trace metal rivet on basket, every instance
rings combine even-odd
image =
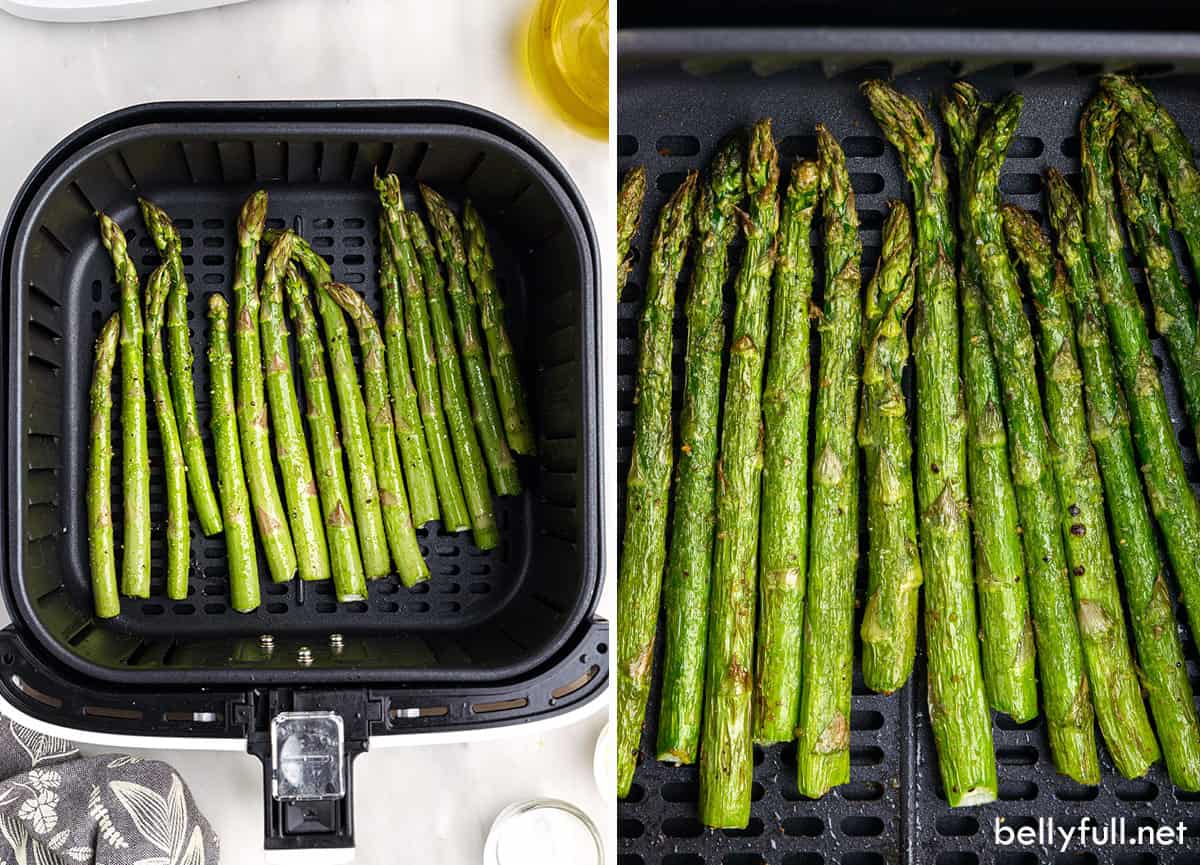
[[[314,659],[313,654],[310,648],[306,646],[302,646],[298,649],[297,656],[298,663],[304,666],[308,666],[312,664]]]
[[[259,638],[260,647],[265,651],[269,653],[274,650],[274,639],[272,635],[268,634],[262,634]]]

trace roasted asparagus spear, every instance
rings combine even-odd
[[[105,323],[96,342],[90,397],[90,443],[87,499],[89,532],[88,537],[94,610],[99,618],[111,618],[120,614],[120,604],[117,583],[112,502],[112,380],[120,331],[120,313],[114,313]]]

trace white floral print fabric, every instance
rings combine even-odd
[[[76,748],[64,740],[34,732],[9,721],[0,719],[0,865],[217,865],[220,845],[210,826],[198,811],[184,782],[168,764],[129,756],[109,754],[95,757],[80,757]]]

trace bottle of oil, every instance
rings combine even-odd
[[[609,52],[608,0],[539,0],[531,18],[523,49],[523,61],[534,87],[559,115],[576,128],[595,137],[608,137]]]

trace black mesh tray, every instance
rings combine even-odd
[[[751,825],[745,831],[705,830],[697,816],[698,781],[696,767],[670,767],[653,760],[656,730],[658,670],[632,795],[618,807],[619,865],[885,865],[947,865],[1067,863],[1200,863],[1200,796],[1175,791],[1161,765],[1138,782],[1121,779],[1102,748],[1103,782],[1097,787],[1081,787],[1054,772],[1041,722],[1017,725],[1004,715],[993,720],[1000,785],[998,802],[977,808],[951,810],[942,795],[926,708],[925,670],[922,645],[911,685],[889,698],[866,691],[856,664],[851,731],[851,782],[816,802],[802,798],[795,787],[795,745],[756,748]],[[620,33],[618,147],[620,172],[644,163],[650,181],[637,248],[644,249],[660,206],[690,168],[704,169],[722,135],[770,115],[785,167],[796,156],[815,157],[814,123],[823,121],[843,143],[857,200],[864,247],[864,282],[875,265],[889,199],[912,198],[893,149],[883,139],[856,87],[865,78],[898,76],[899,87],[929,107],[961,73],[987,66],[969,77],[989,98],[1017,88],[1026,95],[1025,109],[1000,182],[1005,199],[1041,213],[1042,172],[1053,165],[1078,182],[1078,111],[1093,92],[1100,65],[1090,59],[1063,66],[1056,61],[1087,45],[1088,39],[1032,34],[1029,53],[1012,52],[1004,66],[995,66],[983,49],[990,34],[948,31],[939,44],[932,34],[789,31],[714,31],[637,31]],[[1045,816],[1073,826],[1084,813],[1096,821],[1125,816],[1131,837],[1138,826],[1186,824],[1188,843],[1177,848],[1132,846],[1060,851],[1041,846],[998,848],[991,839],[996,819],[1016,828]],[[642,299],[645,259],[637,262],[620,306],[618,326],[618,475],[623,486],[632,438],[637,319]],[[1167,63],[1150,83],[1195,142],[1200,140],[1200,78],[1179,73]],[[1198,485],[1200,469],[1164,344],[1153,340],[1191,482]],[[1200,689],[1200,658],[1181,617],[1180,624],[1193,685]],[[676,374],[682,370],[683,317],[677,315]],[[898,65],[864,60],[896,55]],[[814,300],[821,298],[820,261]],[[1139,290],[1145,295],[1143,276],[1134,270]],[[680,311],[689,273],[681,279]],[[1000,34],[1006,46],[1020,35]],[[859,597],[864,596],[865,572],[860,574]]]
[[[596,290],[599,275],[594,234],[579,195],[554,158],[517,128],[487,113],[447,103],[150,105],[103,118],[64,141],[32,174],[10,215],[4,242],[8,391],[5,597],[16,623],[59,662],[87,676],[129,683],[333,682],[370,679],[392,683],[513,681],[546,661],[576,633],[595,605],[600,583]],[[436,521],[418,532],[433,579],[409,590],[392,577],[371,583],[366,601],[338,605],[328,582],[273,584],[263,575],[263,606],[247,615],[230,608],[223,537],[205,538],[193,521],[189,597],[169,602],[163,586],[161,532],[153,540],[152,596],[145,600],[123,599],[121,616],[103,623],[92,618],[85,508],[87,401],[93,339],[118,300],[111,266],[96,232],[94,210],[105,210],[126,229],[135,263],[144,276],[159,260],[136,209],[136,195],[152,198],[173,215],[182,235],[199,407],[207,435],[206,294],[231,287],[238,207],[251,190],[264,187],[270,195],[270,224],[297,228],[331,264],[335,277],[358,288],[377,309],[377,200],[370,181],[374,169],[398,172],[410,197],[418,180],[431,184],[457,203],[471,196],[488,222],[513,337],[526,377],[538,438],[538,456],[521,459],[522,496],[495,499],[502,538],[495,550],[480,552],[468,533],[447,534]],[[282,647],[330,635],[341,634],[343,646],[301,667],[291,651],[262,652],[259,637],[270,633]],[[161,475],[153,474],[151,512],[157,524],[165,518]],[[157,429],[150,423],[151,462],[159,462]]]

